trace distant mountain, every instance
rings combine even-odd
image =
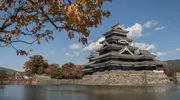
[[[167,67],[175,67],[175,68],[179,67],[180,69],[180,59],[176,59],[178,60],[172,60],[164,61],[167,63]]]
[[[12,75],[17,72],[20,72],[12,69],[8,69],[3,67],[0,67],[0,70],[6,70],[8,74],[8,75]]]
[[[0,67],[0,70],[12,71],[16,71],[15,70],[2,67]]]

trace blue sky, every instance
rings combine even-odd
[[[90,41],[88,45],[83,45],[78,43],[78,37],[71,40],[67,38],[67,32],[61,32],[55,31],[54,34],[55,40],[50,43],[44,42],[40,45],[34,44],[35,45],[16,44],[14,45],[18,48],[26,49],[30,48],[34,49],[31,55],[36,54],[40,54],[47,59],[49,63],[53,63],[62,64],[68,62],[72,62],[76,64],[83,64],[87,62],[86,57],[90,54],[91,50],[97,49],[100,45],[96,41],[101,38],[101,34],[109,30],[111,26],[119,22],[125,29],[129,30],[131,34],[129,37],[135,39],[135,42],[131,44],[140,47],[140,49],[144,49],[148,50],[152,53],[156,54],[158,59],[163,60],[176,59],[180,59],[180,27],[179,29],[180,23],[180,5],[179,7],[180,1],[178,0],[113,0],[113,3],[106,3],[102,8],[110,10],[111,14],[110,18],[106,19],[103,19],[103,24],[97,28],[90,29],[92,34],[89,37],[89,41]],[[10,47],[5,48],[0,48],[0,66],[4,66],[4,67],[18,70],[22,70],[22,65],[23,67],[24,62],[28,60],[28,56],[17,56],[15,50]]]

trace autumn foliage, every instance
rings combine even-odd
[[[26,75],[30,76],[34,76],[35,74],[40,75],[44,75],[52,77],[50,78],[63,79],[78,79],[83,77],[83,66],[81,65],[74,65],[74,64],[70,62],[68,63],[63,64],[65,65],[60,66],[57,64],[52,64],[48,65],[47,59],[46,61],[43,56],[39,55],[35,55],[30,57],[29,56],[29,60],[25,62],[24,66],[25,72]]]
[[[83,77],[83,66],[81,65],[75,65],[72,63],[67,63],[62,66],[63,67],[58,68],[51,73],[51,78],[62,79],[78,79]]]
[[[47,40],[45,41],[54,40],[53,34],[53,30],[59,31],[59,32],[63,31],[63,30],[67,32],[67,36],[71,39],[75,37],[74,33],[79,34],[79,42],[86,43],[87,43],[87,38],[90,34],[90,30],[89,29],[93,27],[97,27],[98,25],[102,24],[102,18],[111,16],[109,11],[105,11],[102,9],[102,5],[106,2],[112,0],[0,0],[0,46],[3,47],[11,46],[18,52],[16,53],[21,55],[25,54],[29,54],[27,53],[33,50],[30,49],[29,51],[25,51],[20,49],[18,49],[12,44],[17,43],[22,43],[31,44],[36,43],[40,44],[42,39]],[[31,38],[32,41],[27,41],[27,38]]]
[[[59,65],[57,64],[49,64],[51,65],[47,65],[49,66],[44,70],[46,74],[48,74],[52,73],[52,71],[56,69],[56,67],[57,69]]]

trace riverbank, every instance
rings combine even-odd
[[[43,85],[55,85],[70,84],[87,85],[113,85],[117,86],[130,85],[154,85],[163,84],[167,84],[171,83],[168,77],[163,73],[155,73],[152,71],[129,71],[111,70],[113,71],[108,71],[95,73],[92,75],[86,75],[82,78],[84,79],[53,79],[46,77],[37,77],[36,80],[36,84]]]

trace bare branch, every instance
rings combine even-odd
[[[70,0],[66,0],[70,3],[68,4],[71,5],[71,1]]]
[[[30,45],[36,42],[38,39],[37,39],[32,42],[23,41],[23,40],[11,41],[9,44],[21,42],[21,43],[30,44]]]
[[[27,33],[23,32],[21,33],[26,36],[26,35],[31,36],[34,34],[30,33],[28,32],[30,31],[26,32]]]
[[[7,43],[7,45],[10,44],[15,43],[19,43],[17,42],[21,43],[30,44],[30,45],[36,42],[38,39],[35,40],[31,42],[24,41],[22,40],[12,41],[8,41],[1,39],[0,40],[2,42]]]
[[[12,48],[16,50],[17,51],[19,50],[12,45],[14,44],[10,44]]]

